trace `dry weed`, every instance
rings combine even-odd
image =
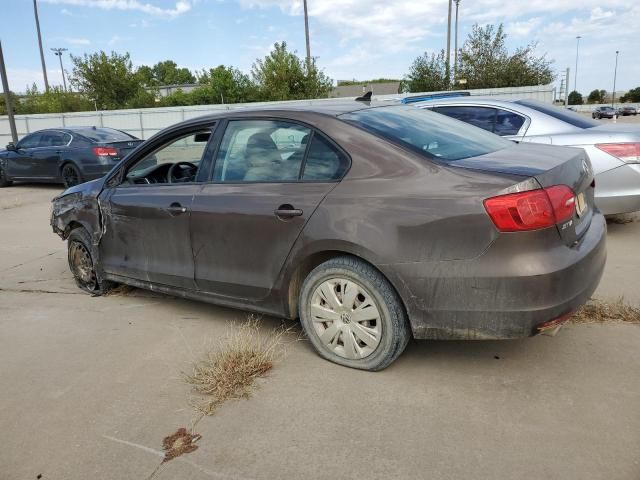
[[[640,323],[640,308],[632,306],[624,302],[623,298],[611,302],[607,302],[595,299],[591,299],[582,307],[578,310],[571,320],[574,324],[615,322],[636,323]]]
[[[213,415],[218,407],[228,399],[248,398],[254,386],[255,379],[263,376],[272,368],[274,363],[284,352],[283,336],[290,331],[284,328],[279,328],[266,333],[260,331],[259,317],[251,316],[239,327],[231,325],[225,338],[201,360],[194,364],[192,372],[184,375],[186,382],[190,384],[195,392],[203,397],[202,401],[197,401],[194,405],[199,411],[206,415]]]

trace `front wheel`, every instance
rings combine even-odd
[[[344,256],[332,259],[316,267],[305,280],[300,293],[299,306],[301,322],[306,334],[320,356],[335,363],[352,368],[375,371],[384,369],[403,352],[411,336],[408,320],[399,296],[384,276],[369,264],[355,257]]]
[[[62,168],[61,175],[65,188],[69,188],[84,182],[79,170],[74,164],[70,163],[66,163]]]
[[[95,265],[91,247],[91,239],[89,233],[83,228],[77,228],[72,230],[68,237],[68,259],[69,267],[79,288],[93,295],[101,295],[107,292],[114,285],[109,281],[100,281],[96,273]]]
[[[7,179],[6,174],[3,168],[1,166],[0,169],[0,188],[11,186],[12,182]]]

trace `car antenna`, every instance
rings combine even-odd
[[[356,98],[355,100],[357,101],[361,101],[370,102],[372,97],[372,91],[369,91],[367,92],[361,96]]]

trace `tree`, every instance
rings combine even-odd
[[[531,43],[524,47],[518,48],[513,54],[509,54],[505,42],[507,36],[501,23],[497,28],[493,25],[479,26],[475,23],[471,32],[459,52],[458,71],[456,77],[460,79],[467,79],[466,88],[492,88],[526,86],[530,85],[547,84],[553,81],[554,75],[551,67],[552,61],[546,60],[545,55],[535,56],[536,43]]]
[[[19,100],[17,95],[11,91],[9,93],[11,100],[11,102],[14,113],[18,113],[17,108],[19,104]],[[6,115],[8,114],[6,102],[3,93],[0,97],[0,115]]]
[[[568,96],[568,104],[571,105],[582,105],[583,103],[583,99],[582,95],[578,92],[574,90],[574,91],[570,92]]]
[[[640,87],[636,87],[636,88],[630,90],[624,95],[620,98],[621,103],[622,102],[640,102]]]
[[[275,101],[326,97],[333,86],[333,81],[318,69],[314,59],[307,63],[301,59],[293,52],[288,52],[286,42],[280,43],[276,42],[272,51],[263,59],[257,59],[253,65],[251,74],[260,94],[261,99]]]
[[[601,90],[595,89],[590,92],[588,96],[587,101],[589,103],[602,103],[604,100],[606,95],[606,91],[602,89]]]
[[[154,87],[168,85],[175,85],[192,84],[196,82],[196,78],[188,68],[178,68],[177,64],[171,60],[166,60],[157,63],[152,67],[144,65],[138,68],[136,73],[143,85],[150,87]]]
[[[26,95],[18,102],[13,105],[17,113],[22,114],[49,113],[74,112],[94,110],[94,106],[92,102],[83,95],[78,93],[64,91],[62,87],[58,86],[52,86],[47,92],[40,92],[34,83],[31,88],[27,88]]]
[[[206,103],[199,100],[201,98],[207,99],[207,103],[241,103],[255,101],[259,99],[257,88],[251,80],[249,76],[243,73],[238,69],[229,66],[219,65],[218,67],[209,69],[208,71],[203,70],[198,77],[198,82],[200,85],[193,93],[195,98],[198,99],[198,103]]]
[[[429,54],[426,52],[414,60],[410,68],[409,72],[405,77],[401,86],[401,91],[416,92],[420,92],[446,90],[449,88],[449,81],[446,74],[445,52],[442,49],[437,55],[433,53]]]
[[[135,74],[128,52],[122,55],[112,52],[109,56],[103,51],[91,55],[85,54],[81,57],[71,56],[73,64],[73,72],[70,78],[71,84],[95,102],[98,109],[116,109],[120,108],[153,106],[155,102],[154,93],[145,91],[139,76]]]

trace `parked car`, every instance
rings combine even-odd
[[[595,109],[592,113],[592,118],[595,119],[607,118],[610,119],[617,115],[617,111],[613,107],[607,106],[600,106]]]
[[[110,128],[96,127],[69,127],[61,129],[49,129],[37,131],[22,138],[17,144],[9,143],[4,151],[0,151],[0,187],[9,186],[14,181],[61,183],[68,187],[103,176],[129,152],[143,141],[123,131]]]
[[[230,111],[190,120],[170,127],[139,146],[105,177],[69,189],[54,199],[51,222],[54,231],[68,242],[69,265],[79,287],[97,296],[117,282],[188,298],[294,319],[299,317],[309,340],[322,357],[342,365],[369,370],[383,369],[402,353],[410,337],[444,339],[502,339],[529,336],[560,325],[589,298],[599,282],[605,262],[606,221],[594,205],[593,174],[586,154],[579,149],[513,143],[461,122],[404,105],[369,106],[369,102],[338,102],[275,109]],[[154,166],[144,166],[151,155],[159,162]]]
[[[624,105],[626,106],[621,106],[618,110],[618,114],[621,116],[627,116],[632,115],[636,116],[638,113],[637,108],[633,106],[629,105]]]
[[[468,97],[464,98],[437,100],[420,103],[418,107],[431,109],[436,112],[461,120],[515,141],[578,147],[586,151],[591,161],[596,177],[596,204],[606,216],[640,210],[640,125],[630,124],[601,124],[569,110],[533,100],[525,99],[508,101],[486,97]]]

